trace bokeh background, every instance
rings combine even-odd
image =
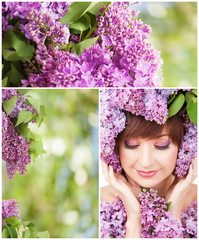
[[[31,130],[41,135],[46,153],[32,163],[28,167],[28,172],[26,176],[15,175],[13,180],[8,180],[6,173],[5,165],[3,162],[2,174],[3,180],[2,199],[11,199],[15,198],[20,204],[20,215],[23,221],[32,221],[36,223],[38,231],[49,231],[51,238],[59,238],[74,237],[79,238],[98,237],[98,90],[83,90],[37,89],[27,91],[27,94],[39,99],[41,103],[45,105],[46,113],[45,119],[40,128],[37,128],[34,123],[30,125]]]
[[[141,12],[138,17],[142,19],[144,23],[149,25],[152,27],[151,42],[153,44],[154,48],[161,52],[161,57],[164,63],[162,67],[164,80],[162,83],[162,87],[197,87],[197,1],[193,2],[142,2],[139,4],[132,4],[130,9],[137,9]]]

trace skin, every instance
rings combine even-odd
[[[196,185],[192,184],[197,175],[196,158],[192,160],[187,176],[184,178],[178,178],[172,174],[177,160],[178,148],[169,138],[166,132],[163,132],[157,139],[126,139],[125,142],[122,142],[119,148],[119,152],[121,163],[126,175],[126,179],[122,174],[116,174],[113,170],[112,166],[108,166],[106,163],[102,162],[102,170],[105,178],[109,183],[110,185],[101,189],[101,200],[109,202],[115,201],[117,196],[119,196],[123,203],[127,213],[126,234],[126,238],[140,238],[140,231],[141,227],[140,218],[140,205],[137,199],[137,197],[141,191],[141,186],[144,187],[156,189],[159,195],[165,197],[168,202],[172,201],[169,211],[171,211],[179,222],[181,221],[181,211],[186,209],[192,201],[197,201],[197,189]],[[149,177],[144,177],[139,174],[137,170],[146,171],[157,171],[156,175]]]

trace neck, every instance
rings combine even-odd
[[[153,189],[158,191],[158,196],[160,196],[165,197],[170,187],[173,182],[175,177],[172,175],[169,176],[164,180],[155,186],[151,188],[153,188]]]
[[[173,176],[175,175],[171,175],[169,176],[164,180],[158,184],[152,187],[151,188],[158,191],[158,196],[165,197],[170,187],[173,182],[175,177]],[[132,182],[130,181],[132,180],[127,178],[129,183],[130,183],[131,186],[134,186],[135,185],[134,181]]]

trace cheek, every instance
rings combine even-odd
[[[176,147],[172,149],[167,153],[169,154],[165,154],[164,161],[165,167],[167,167],[169,169],[174,169],[174,166],[175,168],[178,152],[178,151],[177,147]]]
[[[120,160],[122,165],[124,169],[128,167],[128,166],[132,166],[136,161],[137,157],[136,155],[136,151],[129,150],[124,148],[121,148],[119,152]]]

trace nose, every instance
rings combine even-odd
[[[153,164],[153,157],[152,150],[149,144],[145,144],[141,147],[140,152],[140,160],[139,158],[140,165],[144,171],[144,169],[149,169]]]

